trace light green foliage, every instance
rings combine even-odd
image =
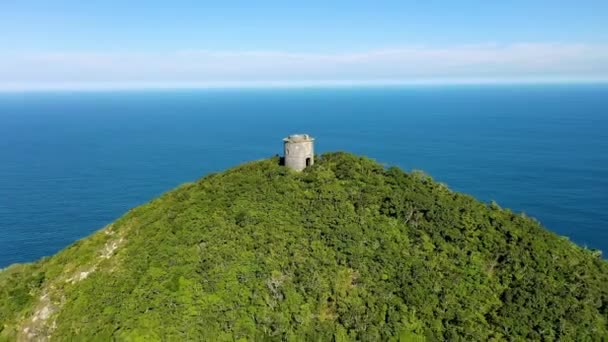
[[[254,162],[185,185],[127,213],[113,225],[51,257],[29,265],[16,265],[0,273],[0,339],[14,339],[39,309],[42,293],[49,293],[55,308],[45,331],[57,340],[253,340],[323,341],[522,340],[600,340],[608,337],[608,264],[597,255],[547,231],[534,220],[454,192],[420,172],[405,173],[396,168],[386,169],[371,160],[341,153],[323,155],[314,166],[299,174],[279,166],[277,158]],[[89,272],[85,279],[73,280],[83,270]],[[114,243],[117,247],[109,253],[102,252]]]

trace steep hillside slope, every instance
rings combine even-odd
[[[277,158],[249,163],[182,186],[130,212],[109,226],[55,255],[32,264],[15,265],[0,272],[0,340],[164,340],[215,340],[254,339],[285,340],[504,340],[597,340],[608,337],[608,264],[595,252],[586,250],[548,231],[534,220],[454,192],[419,172],[406,173],[396,168],[387,169],[373,161],[344,153],[324,154],[313,167],[300,174],[279,166]]]

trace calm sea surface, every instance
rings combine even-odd
[[[537,218],[548,228],[581,244],[608,251],[608,85],[391,87],[386,88],[225,90],[0,94],[0,267],[17,262],[31,261],[55,252],[111,222],[128,210],[178,185],[250,160],[264,158],[282,152],[282,138],[289,133],[304,132],[316,136],[318,152],[344,150],[368,156],[388,165],[397,165],[407,170],[421,169],[458,191],[469,193],[484,201],[495,200],[501,205]]]

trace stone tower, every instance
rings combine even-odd
[[[314,163],[314,152],[313,145],[314,139],[307,134],[293,134],[282,140],[284,141],[284,165],[294,170],[301,171]]]

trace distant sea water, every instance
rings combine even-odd
[[[248,89],[157,91],[13,93],[0,94],[0,268],[16,262],[27,262],[52,254],[120,217],[125,212],[184,182],[249,161],[282,153],[282,138],[287,134],[300,132],[315,135],[317,152],[344,150],[370,157],[388,165],[396,165],[407,170],[420,169],[457,191],[468,193],[484,201],[495,200],[500,205],[536,218],[550,229],[582,245],[608,251],[608,85],[522,85],[468,86],[441,86],[304,89]]]

